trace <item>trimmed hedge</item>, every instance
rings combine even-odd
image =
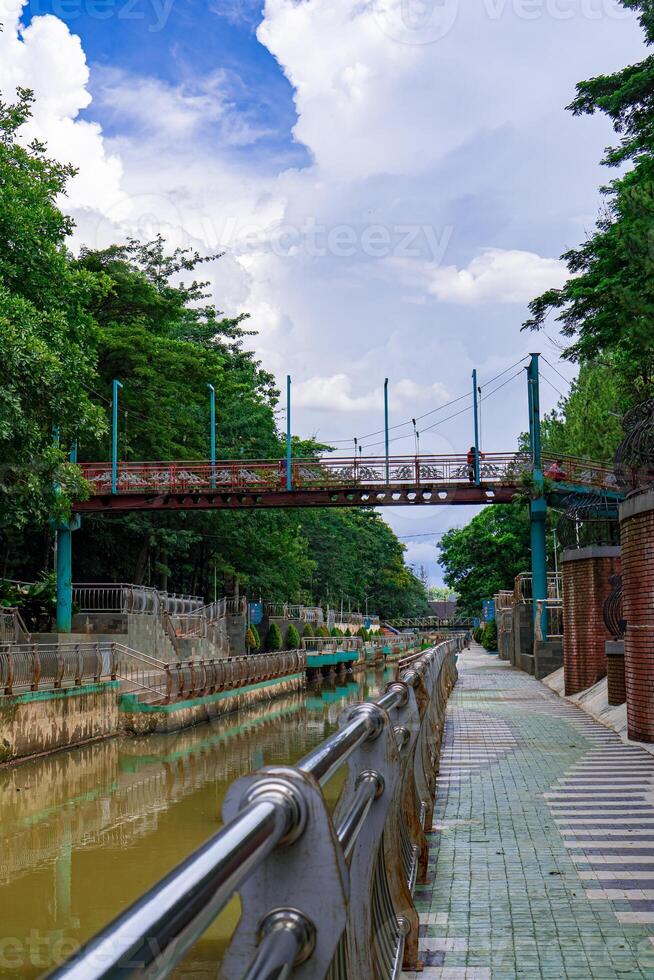
[[[298,631],[292,623],[286,631],[285,642],[286,648],[289,650],[299,649],[301,643],[301,639]]]
[[[277,624],[273,623],[270,627],[267,635],[266,646],[267,650],[272,652],[282,650],[282,638],[281,633]]]
[[[245,642],[246,646],[249,651],[258,650],[261,645],[261,641],[256,626],[252,625],[247,630],[245,636]]]

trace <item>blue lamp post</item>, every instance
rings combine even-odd
[[[123,387],[122,383],[118,380],[114,378],[113,383],[112,416],[112,494],[117,494],[117,463],[118,441],[118,389]]]
[[[210,448],[211,470],[211,485],[214,490],[216,486],[216,437],[215,426],[216,422],[215,411],[215,387],[210,383],[206,383],[210,393]]]

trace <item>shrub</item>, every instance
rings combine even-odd
[[[365,643],[369,639],[369,635],[367,631],[363,625],[358,630],[356,635],[362,639]]]
[[[259,649],[260,645],[260,640],[257,629],[253,624],[247,630],[245,636],[245,643],[249,652],[251,652]]]
[[[338,627],[334,626],[331,630],[331,636],[334,637],[340,637],[343,635],[341,630]]]
[[[349,627],[345,630],[343,635],[346,637],[351,637],[352,635],[351,631],[350,631]]]
[[[279,651],[282,647],[282,638],[281,633],[277,624],[273,623],[270,627],[267,635],[266,644],[267,651]]]
[[[317,637],[328,638],[332,635],[326,625],[321,625],[317,631]]]
[[[312,626],[310,623],[306,623],[303,629],[302,636],[306,638],[311,638],[315,636],[314,631]]]
[[[482,640],[482,644],[487,651],[497,651],[497,625],[495,621],[491,621],[485,624],[483,631]]]
[[[300,647],[301,639],[298,631],[292,623],[287,630],[285,638],[285,644],[287,649],[292,650],[298,649]]]

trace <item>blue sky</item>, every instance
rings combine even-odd
[[[50,14],[61,20],[80,38],[89,63],[96,68],[120,69],[129,74],[154,77],[175,86],[182,85],[192,91],[197,80],[219,69],[225,73],[230,101],[238,113],[251,117],[274,132],[246,151],[250,156],[267,161],[270,166],[302,166],[307,160],[306,150],[293,139],[291,130],[296,120],[292,89],[277,61],[257,40],[255,31],[262,17],[260,0],[213,0],[209,4],[198,0],[34,0],[25,7],[23,21],[28,25],[33,17]],[[107,136],[114,136],[127,131],[121,119],[105,107],[93,105],[81,115],[100,121]]]
[[[41,0],[20,10],[20,0],[0,0],[0,92],[28,84],[38,96],[32,129],[57,156],[79,167],[65,203],[78,224],[71,246],[104,246],[129,235],[142,238],[161,232],[171,243],[225,256],[209,270],[215,300],[227,313],[249,312],[257,354],[283,385],[287,372],[294,377],[294,431],[346,444],[381,427],[383,378],[390,377],[392,423],[418,417],[468,390],[473,367],[482,385],[531,350],[541,350],[569,381],[575,368],[563,361],[556,322],[536,338],[520,332],[531,298],[566,279],[560,254],[581,242],[595,223],[607,174],[598,164],[613,134],[602,116],[577,119],[565,111],[578,80],[613,71],[644,56],[641,34],[633,15],[616,0],[268,0],[263,8],[246,0]],[[484,404],[483,447],[487,452],[511,449],[527,424],[525,380],[513,377]],[[466,508],[389,509],[383,513],[399,534],[436,533],[470,519]],[[445,407],[420,442],[425,453],[465,452],[472,439],[470,410],[450,419]],[[440,579],[433,542],[410,538],[409,559]],[[410,424],[394,447],[400,452],[413,452]],[[551,410],[560,394],[545,384],[542,405]],[[566,392],[566,382],[549,369],[549,380]]]

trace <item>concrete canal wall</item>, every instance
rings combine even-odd
[[[251,684],[235,690],[216,693],[189,700],[166,705],[141,703],[134,695],[123,694],[120,699],[120,723],[123,730],[137,735],[177,731],[199,724],[262,701],[271,700],[279,696],[299,690],[305,686],[305,674],[299,673],[285,677]]]
[[[4,698],[0,704],[0,765],[8,764],[126,732],[132,734],[164,733],[182,730],[254,704],[267,701],[302,689],[307,681],[303,672],[279,678],[255,683],[233,690],[221,692],[174,703],[153,705],[140,702],[137,695],[120,693],[120,681],[110,681],[83,685],[60,690],[28,692],[17,696]]]
[[[119,729],[118,681],[88,684],[61,690],[29,692],[2,700],[0,707],[0,764],[27,757],[51,752],[114,734]]]

